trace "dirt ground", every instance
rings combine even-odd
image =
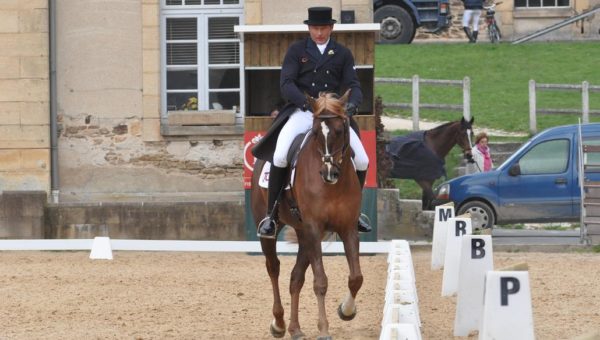
[[[90,260],[88,252],[0,252],[0,339],[220,339],[225,338],[270,339],[268,328],[271,317],[272,294],[262,255],[208,253],[114,252],[114,260]],[[496,253],[493,260],[496,268],[523,262],[529,263],[536,339],[571,339],[580,335],[600,330],[600,254],[580,253]],[[345,322],[338,319],[335,309],[346,293],[347,265],[344,256],[327,256],[324,260],[329,280],[327,303],[331,334],[337,339],[379,339],[387,271],[386,257],[382,255],[360,257],[365,281],[357,300],[358,315],[353,321]],[[430,251],[413,251],[423,339],[452,339],[456,298],[441,297],[442,271],[430,271]],[[300,321],[307,338],[316,338],[316,304],[312,289],[312,275],[309,270],[301,299]],[[283,302],[289,319],[289,296],[286,291],[294,256],[281,256]]]

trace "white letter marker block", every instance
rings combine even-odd
[[[484,305],[482,325],[479,334],[479,340],[483,340],[494,339],[498,340],[507,339],[531,340],[535,339],[534,334],[529,276],[528,271],[489,271],[486,276]]]
[[[467,336],[472,331],[479,330],[483,308],[483,304],[485,280],[486,273],[493,270],[493,256],[492,239],[491,235],[465,235],[462,239],[461,255],[459,265],[458,291],[457,296],[457,304],[454,325],[454,336]]]
[[[109,237],[95,237],[93,241],[90,255],[90,259],[105,259],[112,260],[113,258],[112,254],[112,250]]]
[[[447,231],[446,252],[444,262],[444,266],[442,286],[442,296],[451,296],[457,293],[458,287],[458,274],[462,236],[468,234],[472,234],[471,217],[456,217],[448,220],[449,226]]]
[[[444,264],[445,249],[446,247],[447,231],[449,223],[448,220],[454,217],[454,208],[453,204],[444,204],[446,205],[436,206],[435,209],[432,243],[432,255],[431,270],[437,270],[442,268]]]

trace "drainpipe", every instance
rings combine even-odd
[[[56,81],[56,0],[48,0],[49,26],[49,65],[50,71],[49,75],[50,81],[49,87],[50,99],[50,132],[51,154],[51,197],[52,203],[58,203],[59,197],[58,155],[58,140],[57,117],[57,99],[56,90],[57,86]]]

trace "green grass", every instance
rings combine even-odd
[[[471,112],[475,119],[475,127],[485,127],[510,131],[529,132],[528,81],[533,79],[540,83],[581,84],[585,79],[592,85],[600,85],[600,68],[595,60],[600,54],[600,45],[596,42],[555,42],[549,43],[526,43],[518,45],[502,44],[423,44],[397,45],[376,45],[375,77],[393,77],[410,78],[417,73],[421,78],[461,80],[467,75],[471,80]],[[581,109],[581,92],[575,92],[537,91],[537,107],[542,108],[564,108]],[[462,90],[458,87],[421,85],[421,103],[443,103],[462,104]],[[375,85],[375,94],[382,96],[384,102],[411,102],[411,87],[407,85]],[[538,115],[538,131],[554,126],[577,123],[579,115]],[[458,112],[431,110],[421,110],[421,119],[442,121],[456,120],[462,114]],[[600,92],[590,92],[590,109],[600,110]],[[407,117],[411,115],[410,109],[396,112],[386,110],[386,114],[396,114]],[[590,116],[591,121],[600,123],[600,116]]]

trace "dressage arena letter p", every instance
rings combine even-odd
[[[488,271],[486,278],[483,318],[482,326],[479,335],[479,339],[521,339],[525,340],[534,339],[534,334],[529,276],[527,271]]]

